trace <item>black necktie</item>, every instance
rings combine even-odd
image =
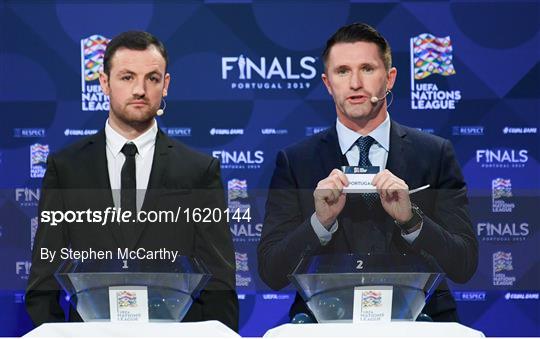
[[[369,151],[372,145],[376,141],[370,136],[366,136],[364,137],[360,137],[355,143],[359,149],[359,161],[358,166],[363,167],[368,167],[372,165],[369,159]],[[371,208],[376,204],[379,199],[378,193],[362,193],[362,196],[368,207]]]
[[[131,211],[133,217],[136,212],[136,175],[135,156],[138,152],[136,145],[130,142],[122,147],[121,151],[125,156],[125,161],[122,167],[121,174],[121,207],[122,211]]]

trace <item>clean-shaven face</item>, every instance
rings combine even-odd
[[[335,103],[337,114],[353,121],[368,120],[375,118],[380,114],[385,114],[386,106],[383,99],[375,104],[370,101],[372,97],[382,98],[388,90],[393,87],[397,70],[393,68],[387,72],[378,48],[375,43],[361,41],[352,43],[338,43],[331,47],[327,62],[326,72],[323,76],[323,80]]]

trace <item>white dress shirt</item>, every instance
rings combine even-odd
[[[373,166],[378,166],[381,170],[386,168],[390,144],[390,119],[388,113],[386,119],[372,131],[367,135],[372,137],[375,141],[372,145],[369,151],[368,158]],[[350,129],[344,125],[337,118],[336,125],[338,140],[342,155],[345,155],[350,166],[357,166],[360,158],[359,151],[359,147],[354,143],[361,137],[367,136]],[[311,224],[322,245],[326,245],[331,240],[332,236],[338,229],[338,224],[337,219],[328,231],[323,225],[322,225],[314,212],[311,218]],[[409,234],[401,233],[402,237],[411,244],[416,239],[420,232],[421,228]]]
[[[135,139],[131,140],[126,139],[111,127],[107,119],[105,128],[106,144],[106,152],[108,169],[110,184],[113,194],[113,199],[115,207],[120,208],[121,170],[126,158],[121,151],[122,147],[128,142],[132,142],[136,145],[138,152],[135,157],[136,175],[136,183],[137,193],[136,197],[137,207],[137,211],[141,210],[152,167],[156,138],[158,129],[156,120],[154,119],[152,127]]]

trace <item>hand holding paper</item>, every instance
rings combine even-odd
[[[320,180],[314,192],[314,199],[316,216],[323,226],[328,228],[332,225],[343,208],[346,201],[346,196],[342,189],[350,183],[342,171],[334,169],[326,179]]]
[[[409,187],[404,181],[393,174],[389,170],[385,169],[385,170],[376,175],[372,183],[376,187],[380,197],[381,203],[386,212],[397,222],[404,223],[410,220],[412,216],[411,202],[409,196]]]

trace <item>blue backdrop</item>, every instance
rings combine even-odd
[[[539,213],[540,184],[539,157],[540,4],[536,1],[452,2],[424,1],[295,1],[290,3],[262,1],[207,1],[203,2],[141,1],[0,1],[0,185],[2,189],[0,199],[0,336],[18,336],[32,328],[24,309],[23,293],[29,273],[31,244],[37,225],[37,203],[47,155],[104,126],[108,108],[107,98],[102,95],[95,77],[106,40],[128,29],[148,30],[162,39],[169,50],[171,81],[167,111],[158,123],[170,135],[191,146],[221,159],[224,184],[245,193],[228,197],[230,206],[251,205],[253,220],[249,223],[231,224],[237,253],[237,280],[241,310],[241,335],[260,336],[268,329],[286,321],[293,290],[271,291],[258,279],[255,252],[264,216],[264,190],[268,185],[277,150],[335,123],[335,107],[320,80],[322,67],[320,56],[327,38],[341,25],[358,21],[368,22],[382,32],[391,44],[398,76],[389,113],[397,121],[452,140],[470,189],[472,222],[480,242],[480,267],[471,281],[463,285],[452,284],[462,322],[491,336],[540,336]],[[433,71],[425,65],[440,65]]]

